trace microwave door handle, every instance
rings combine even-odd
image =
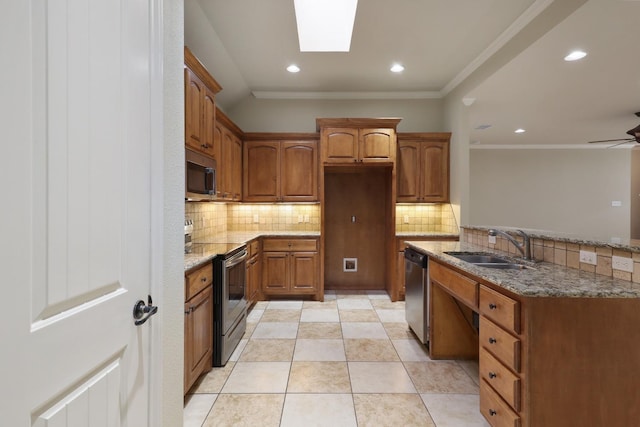
[[[216,190],[214,187],[215,177],[215,169],[207,167],[208,168],[204,168],[205,176],[205,192],[211,195],[211,194],[215,194]]]

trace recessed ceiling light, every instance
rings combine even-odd
[[[480,124],[473,129],[478,130],[484,130],[489,128],[493,125],[489,124]]]
[[[524,133],[525,131],[525,129],[519,128],[517,129],[513,132],[520,134],[520,133]]]
[[[584,58],[587,54],[586,52],[578,50],[576,50],[564,57],[565,62],[566,61],[575,61]]]
[[[297,65],[293,64],[291,64],[285,69],[289,72],[292,73],[296,73],[300,71],[300,69]]]
[[[294,0],[294,4],[300,49],[301,52],[349,52],[357,5],[357,0]]]
[[[395,64],[394,63],[390,69],[390,71],[391,71],[395,73],[399,73],[403,71],[404,71],[405,67],[400,64],[396,64],[398,63]]]

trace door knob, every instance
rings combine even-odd
[[[137,326],[144,324],[151,316],[157,313],[158,307],[152,305],[152,299],[150,295],[148,295],[148,302],[146,303],[142,300],[138,300],[135,304],[133,310],[134,323]]]

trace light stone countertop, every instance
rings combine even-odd
[[[408,245],[432,258],[442,261],[470,274],[487,281],[516,294],[527,297],[610,298],[640,298],[640,284],[557,265],[545,262],[535,263],[518,262],[531,266],[531,268],[519,270],[504,270],[487,268],[464,262],[444,252],[471,252],[492,253],[504,258],[514,259],[501,253],[492,251],[486,248],[467,243],[458,242],[418,241],[407,241]]]
[[[259,237],[306,237],[315,238],[320,236],[320,231],[257,231],[255,232],[229,232],[216,235],[208,239],[193,242],[193,248],[191,253],[184,255],[184,272],[190,270],[209,262],[216,256],[227,252]]]

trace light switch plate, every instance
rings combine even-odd
[[[403,220],[404,224],[409,224],[409,215],[404,215]]]
[[[496,242],[496,236],[490,236],[492,235],[488,236],[488,243],[491,244],[495,244]]]
[[[618,270],[624,271],[626,272],[633,273],[633,259],[624,257],[616,256],[612,256],[612,268]]]
[[[595,265],[597,264],[597,256],[595,252],[580,250],[580,252],[579,256],[580,262],[588,264]]]
[[[259,223],[259,216],[258,214],[254,214],[253,217],[253,223]]]

